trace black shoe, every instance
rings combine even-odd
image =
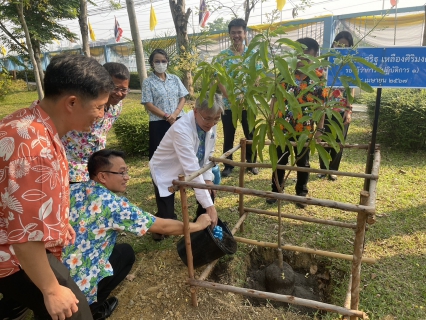
[[[107,318],[110,317],[113,312],[116,308],[118,304],[118,299],[115,297],[109,297],[103,304],[98,307],[93,311],[92,310],[93,319],[96,320],[102,320]]]
[[[258,175],[259,173],[259,169],[255,167],[250,167],[252,168],[248,168],[248,171],[252,173],[254,175]]]
[[[305,203],[300,203],[296,202],[295,204],[297,208],[299,208],[303,209],[307,207],[307,204]],[[297,194],[297,195],[302,197],[306,197],[307,194],[305,193],[301,193],[303,194]]]
[[[329,175],[328,176],[328,180],[335,181],[337,180],[337,175],[331,175],[333,174]]]
[[[165,235],[157,233],[151,233],[152,238],[153,240],[158,242],[163,240],[165,239]]]
[[[222,177],[226,177],[230,176],[233,170],[233,168],[227,167],[226,166],[222,172],[221,171],[221,175]]]
[[[267,198],[266,201],[267,204],[275,204],[277,201],[277,199]]]
[[[318,174],[318,178],[321,179],[323,179],[327,177],[327,175],[325,174]]]

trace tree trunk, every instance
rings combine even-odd
[[[30,36],[29,32],[24,15],[23,10],[23,0],[20,1],[20,2],[16,4],[18,13],[18,16],[22,26],[26,39],[26,43],[30,57],[33,67],[36,85],[38,94],[39,100],[43,100],[43,91],[39,73],[37,63],[35,59]]]
[[[42,63],[40,59],[41,55],[40,44],[41,43],[37,40],[32,39],[32,46],[34,54],[34,57],[37,65],[40,78],[43,91],[44,91],[44,73]]]
[[[182,47],[187,51],[190,50],[189,46],[189,42],[187,30],[188,21],[192,11],[189,7],[185,13],[185,0],[169,0],[172,15],[175,27],[177,40],[177,51],[180,52]],[[190,96],[193,96],[194,92],[192,75],[190,71],[185,71],[183,78],[183,83],[188,91]]]
[[[87,0],[80,0],[80,7],[79,22],[82,38],[82,50],[84,55],[90,57],[89,37],[88,32],[88,25],[87,20],[88,22],[87,9]]]

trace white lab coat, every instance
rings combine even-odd
[[[152,177],[159,191],[160,197],[165,197],[171,194],[168,189],[172,184],[172,180],[178,179],[179,174],[189,175],[200,169],[198,159],[196,155],[200,141],[198,137],[195,119],[194,112],[190,111],[173,124],[166,133],[151,159],[149,163]],[[213,155],[216,141],[216,132],[217,126],[215,125],[210,131],[206,133],[205,146],[204,165],[210,162],[209,157]],[[213,205],[208,189],[194,189],[196,198],[203,208],[206,208]],[[202,175],[195,177],[192,181],[198,183],[205,183],[205,179],[213,181],[213,174],[211,168]]]

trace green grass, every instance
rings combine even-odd
[[[369,227],[366,235],[365,256],[377,259],[378,263],[374,265],[362,265],[361,282],[360,308],[368,313],[371,319],[426,319],[426,200],[424,194],[426,171],[426,152],[403,153],[396,150],[382,149],[380,175],[377,198],[377,223]],[[318,225],[290,220],[283,220],[283,238],[285,243],[348,254],[352,254],[353,231],[329,226]],[[155,200],[149,172],[147,158],[132,157],[127,159],[132,177],[126,197],[145,210],[152,213],[156,212]],[[363,181],[355,178],[341,177],[335,182],[320,180],[312,174],[309,184],[310,196],[354,203],[358,203]],[[242,237],[275,242],[277,238],[276,219],[252,214],[245,224],[245,231]],[[304,210],[296,209],[293,203],[283,203],[283,212],[320,218],[351,222],[355,222],[357,214],[326,208],[309,206]],[[349,274],[351,263],[347,261],[317,257],[321,261],[330,265],[331,274],[336,276],[331,294],[332,303],[342,306],[347,285],[347,279],[338,279],[337,274]],[[220,192],[216,204],[220,218],[232,225],[238,220],[238,195]],[[0,105],[0,115],[4,116],[19,108],[28,106],[36,98],[36,93],[23,91],[8,95]],[[366,115],[361,113],[354,113],[353,122],[349,130],[348,143],[369,143],[370,131]],[[176,239],[171,238],[157,244],[148,237],[138,238],[128,235],[120,239],[132,244],[138,252],[145,252],[175,248]],[[345,150],[341,167],[341,171],[364,172],[366,152],[358,150]],[[252,247],[239,244],[239,252],[229,265],[235,277],[235,283],[241,285],[245,279],[243,262]],[[263,190],[270,190],[270,173],[264,168],[257,177],[246,173],[246,187]],[[245,198],[245,206],[275,211],[275,207],[266,205],[264,199],[249,196]],[[124,113],[129,105],[139,106],[140,95],[132,92],[125,101]],[[223,179],[222,184],[238,186],[238,173],[236,169],[230,177]],[[294,194],[295,174],[291,173],[286,189],[287,193]],[[112,130],[108,138],[108,148],[120,148]],[[319,169],[318,160],[315,155],[311,160],[311,167]],[[181,218],[180,199],[176,196],[176,211]],[[189,208],[194,208],[195,202],[193,194],[190,191]],[[222,140],[218,139],[216,156],[221,154]],[[336,314],[326,314],[325,319],[336,319]],[[236,134],[242,137],[240,125]],[[219,123],[219,137],[221,137],[221,127]],[[235,159],[240,157],[237,151]]]

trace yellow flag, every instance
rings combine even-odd
[[[277,0],[277,9],[280,11],[282,11],[286,3],[286,0]]]
[[[154,30],[156,25],[157,25],[157,20],[155,12],[153,7],[151,3],[150,19],[150,30],[152,31]]]
[[[90,37],[92,41],[96,41],[96,36],[90,23],[90,22],[89,20],[88,25]]]
[[[3,46],[1,48],[1,53],[4,55],[2,56],[6,56],[7,52],[6,48]]]

